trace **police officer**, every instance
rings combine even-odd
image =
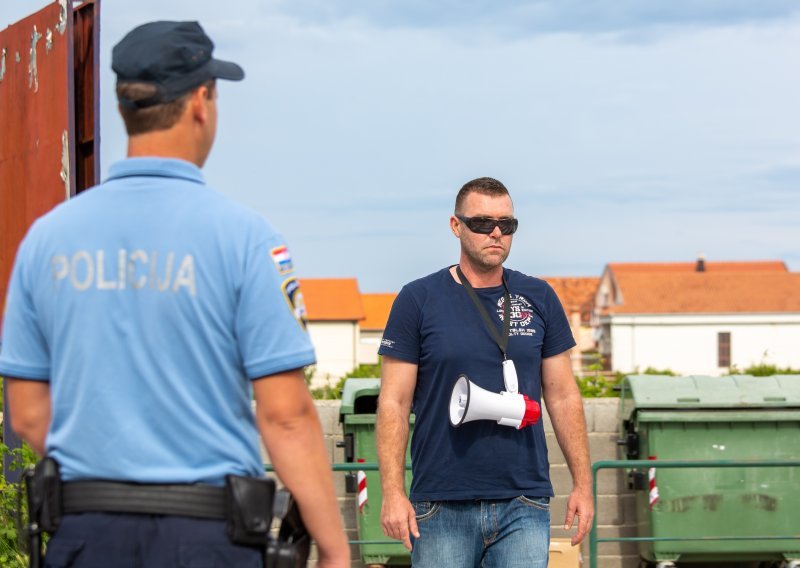
[[[227,475],[263,477],[258,440],[259,432],[279,476],[293,495],[319,550],[319,567],[349,567],[349,550],[340,517],[318,416],[303,380],[302,368],[316,361],[305,327],[302,297],[284,240],[265,219],[207,186],[200,171],[210,151],[217,127],[217,79],[240,81],[245,75],[237,64],[212,58],[213,44],[198,23],[158,21],[134,28],[112,50],[119,108],[128,133],[128,158],[112,165],[107,181],[59,206],[35,222],[19,247],[6,301],[0,371],[7,379],[12,427],[39,453],[55,459],[60,468],[66,510],[48,547],[46,566],[263,566],[263,550],[229,541],[218,498]]]

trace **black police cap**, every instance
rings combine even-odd
[[[144,24],[132,30],[112,49],[112,68],[117,75],[117,83],[145,83],[157,87],[157,92],[151,97],[138,100],[119,99],[122,105],[137,108],[143,108],[174,100],[211,79],[241,80],[245,77],[243,69],[235,63],[215,59],[211,56],[215,45],[197,22],[156,21]]]

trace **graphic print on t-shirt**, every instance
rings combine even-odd
[[[537,332],[532,326],[534,311],[531,302],[521,295],[517,294],[511,294],[510,319],[510,336],[531,336]],[[497,302],[497,314],[501,321],[503,320],[504,302],[504,297],[500,297]]]

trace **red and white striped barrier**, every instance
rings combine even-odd
[[[649,503],[651,510],[659,500],[659,493],[658,488],[656,482],[656,468],[653,467],[648,469],[649,489]],[[651,456],[647,459],[652,460],[657,460],[656,456]]]
[[[365,472],[362,470],[357,470],[357,500],[359,512],[363,514],[363,509],[368,500],[367,487],[367,481]],[[362,464],[365,460],[360,458],[357,461]]]

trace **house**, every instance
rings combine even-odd
[[[800,273],[790,273],[782,261],[742,262],[707,262],[701,257],[694,263],[612,263],[605,267],[596,295],[593,322],[599,337],[599,350],[609,370],[631,372],[647,368],[668,369],[681,374],[721,375],[733,368],[743,368],[764,362],[782,367],[800,368],[800,279]]]
[[[308,331],[316,352],[317,362],[312,379],[312,386],[321,386],[329,382],[334,383],[358,366],[358,356],[360,341],[359,323],[366,316],[356,278],[326,279],[303,278],[300,282],[307,313]]]
[[[358,353],[358,364],[377,364],[379,360],[378,350],[392,305],[397,295],[396,293],[368,293],[361,296],[365,317],[359,322],[360,338]]]
[[[545,277],[544,280],[549,283],[556,293],[567,316],[573,336],[577,345],[572,354],[573,371],[576,375],[581,374],[584,364],[582,353],[596,349],[596,343],[591,322],[593,304],[600,277]]]

